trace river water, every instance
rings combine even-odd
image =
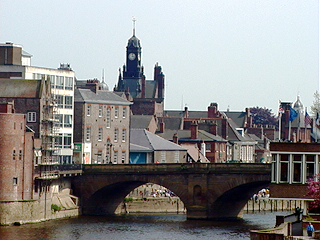
[[[164,239],[169,240],[203,240],[246,239],[250,239],[250,230],[257,229],[266,229],[274,227],[276,215],[285,215],[289,212],[262,212],[260,213],[244,214],[243,218],[238,221],[209,221],[187,220],[185,214],[133,214],[118,216],[107,217],[87,216],[58,220],[53,220],[45,222],[33,224],[27,224],[19,226],[4,226],[0,227],[0,239],[3,240],[60,240],[103,240],[107,239],[110,240],[135,239],[160,240]]]

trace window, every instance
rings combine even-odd
[[[102,117],[103,113],[103,106],[101,105],[99,105],[99,117]]]
[[[18,178],[14,177],[13,180],[13,185],[18,185]]]
[[[36,122],[36,112],[28,112],[27,115],[27,122]]]
[[[106,123],[106,127],[109,128],[111,127],[111,111],[109,107],[107,110]]]
[[[119,116],[119,107],[115,107],[115,118],[118,118]]]
[[[126,129],[122,129],[122,142],[125,142],[126,140]]]
[[[91,105],[87,105],[87,116],[90,116],[91,114]]]
[[[64,89],[64,77],[62,76],[56,76],[56,88],[59,89]]]
[[[103,128],[101,127],[99,127],[98,134],[98,141],[102,141],[103,135]]]
[[[118,140],[118,134],[119,130],[120,129],[116,128],[114,130],[114,142],[117,142]]]
[[[68,109],[72,109],[72,103],[73,105],[72,100],[72,96],[65,96],[65,108]]]
[[[110,159],[111,153],[111,149],[112,143],[111,145],[110,139],[107,140],[106,153],[106,161],[107,163],[111,162],[111,157]]]
[[[73,78],[71,77],[65,77],[65,89],[68,90],[72,90],[73,88]]]
[[[65,134],[64,137],[64,148],[71,148],[71,134]]]
[[[166,161],[166,152],[165,151],[161,151],[161,163],[165,163]]]
[[[288,179],[289,167],[289,155],[287,154],[280,154],[280,182],[288,182],[289,178]]]
[[[126,107],[123,107],[123,118],[126,118],[126,113],[127,115],[126,110],[127,110]]]
[[[298,154],[294,154],[296,155],[293,155],[293,182],[298,183],[300,183],[302,179],[301,177],[302,175],[302,155]]]
[[[56,139],[55,142],[55,146],[58,148],[62,148],[62,142],[63,138],[62,140],[62,134],[58,134],[60,135],[54,139]]]
[[[48,78],[50,80],[51,88],[54,89],[55,87],[55,76],[53,75],[49,75]]]
[[[174,155],[175,163],[179,163],[179,151],[175,151]]]
[[[122,151],[122,158],[121,156],[122,163],[125,163],[126,156],[126,152],[124,151]]]
[[[114,155],[113,162],[116,163],[117,163],[118,157],[118,151],[114,151]]]
[[[97,163],[100,164],[102,163],[102,151],[100,150],[98,150],[97,157]]]
[[[62,127],[63,125],[63,115],[61,114],[56,114],[55,117],[56,120],[59,120],[56,122],[56,126],[58,127]]]
[[[86,130],[86,140],[89,141],[90,139],[91,131],[91,127],[87,127]]]
[[[312,179],[314,177],[315,173],[315,155],[311,155],[307,154],[306,157],[306,180]]]
[[[22,150],[19,150],[19,160],[22,160],[23,159],[23,155]]]
[[[13,158],[11,159],[16,160],[16,150],[13,150],[12,158],[13,156]]]
[[[56,95],[56,102],[58,106],[58,108],[63,108],[63,100],[64,96],[62,95]]]
[[[72,127],[72,115],[64,115],[64,127]]]

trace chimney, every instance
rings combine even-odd
[[[162,117],[160,122],[159,126],[160,124],[160,128],[159,132],[162,133],[164,132],[165,128],[165,123],[163,118]]]
[[[99,82],[100,84],[99,80],[95,79],[91,80],[87,80],[86,87],[95,93],[97,93],[97,92],[99,89],[99,84],[100,86]]]
[[[177,144],[178,144],[178,135],[176,132],[173,136],[173,142]]]
[[[201,146],[201,152],[203,156],[206,156],[206,145],[204,141],[202,141]]]
[[[146,80],[144,74],[141,79],[141,98],[145,98],[145,97],[146,89],[145,91],[146,84]]]
[[[191,139],[197,139],[198,137],[198,125],[197,121],[193,121],[190,128],[191,132]]]
[[[217,135],[217,131],[218,127],[216,122],[211,122],[209,126],[209,132],[214,135]]]
[[[218,104],[216,103],[211,103],[209,107],[208,105],[208,118],[217,118],[218,116]]]
[[[252,114],[251,116],[250,108],[247,108],[245,109],[246,113],[246,117],[245,124],[247,124],[243,127],[252,127]]]
[[[5,44],[0,44],[0,65],[22,65],[22,47],[21,45],[17,45],[10,42],[6,42]]]
[[[188,107],[186,106],[184,109],[184,117],[187,118],[189,117],[188,111]]]

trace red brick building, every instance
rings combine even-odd
[[[307,185],[307,181],[315,175],[320,173],[320,143],[303,143],[281,142],[270,142],[270,150],[272,154],[272,183],[270,186],[271,197],[296,198],[308,198],[304,195],[308,192]]]
[[[34,146],[37,142],[34,138],[34,133],[30,131],[26,131],[26,118],[25,114],[15,113],[13,102],[0,104],[0,181],[0,200],[3,201],[26,200],[32,199],[33,194],[33,164],[34,148],[40,146]]]

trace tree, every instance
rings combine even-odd
[[[314,201],[310,202],[309,205],[309,211],[317,213],[320,213],[320,181],[319,183],[320,173],[312,178],[311,177],[308,181],[308,193],[305,195],[314,199]]]
[[[271,109],[264,108],[258,107],[253,107],[255,108],[250,108],[250,112],[252,117],[252,122],[253,124],[270,125],[275,126],[276,130],[278,127],[278,121],[277,117],[273,114]]]
[[[318,113],[319,115],[320,113],[320,95],[318,91],[317,90],[314,94],[314,99],[312,107],[311,105],[311,110],[312,116],[316,117]]]

